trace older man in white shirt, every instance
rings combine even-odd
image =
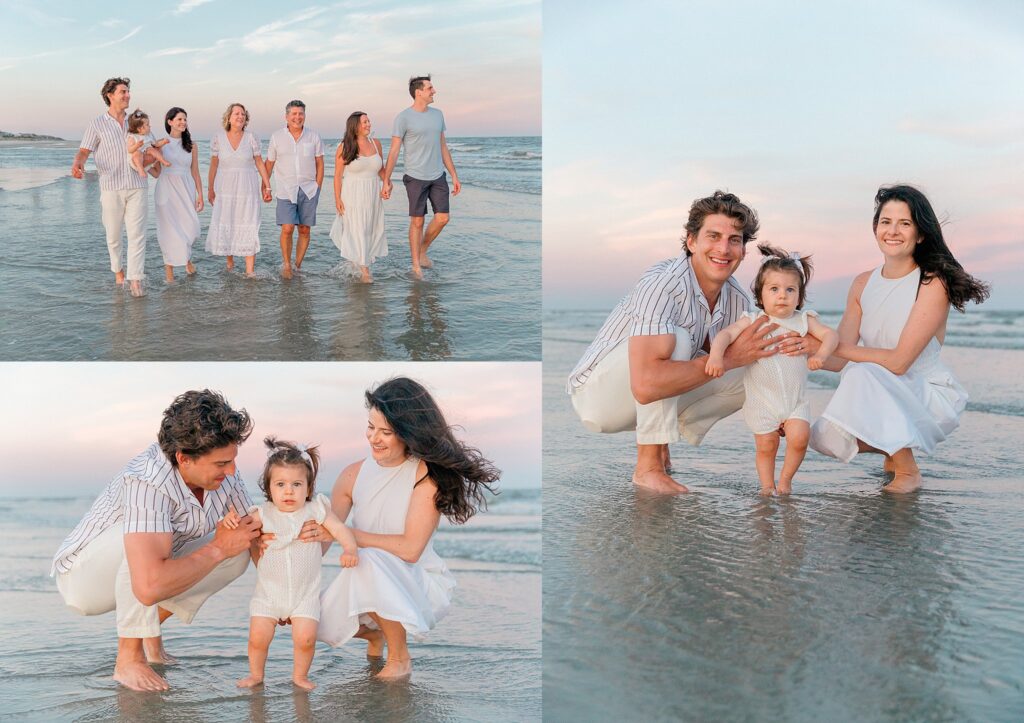
[[[286,127],[272,134],[269,142],[266,165],[268,176],[277,170],[276,195],[277,199],[276,220],[281,229],[280,240],[283,259],[282,275],[286,278],[292,277],[291,249],[295,225],[299,229],[295,255],[294,268],[299,271],[310,241],[310,230],[316,223],[316,210],[324,175],[324,153],[322,140],[316,131],[304,128],[306,105],[300,100],[291,100],[285,108]]]

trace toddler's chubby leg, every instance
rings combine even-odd
[[[254,616],[250,620],[250,630],[248,646],[248,654],[250,675],[236,682],[238,687],[249,688],[257,686],[263,683],[266,660],[269,646],[274,636],[276,625],[276,619]]]
[[[140,150],[130,154],[132,168],[141,176],[145,177],[146,173],[144,163],[144,153]]]
[[[147,158],[149,158],[151,162],[158,162],[163,166],[169,166],[172,164],[165,159],[161,150],[155,147],[151,147],[146,151]]]
[[[755,434],[756,467],[760,483],[760,495],[773,495],[775,491],[774,474],[776,456],[780,441],[780,436],[777,431],[764,434]]]
[[[293,684],[306,690],[313,690],[317,686],[309,680],[308,674],[314,655],[318,621],[309,618],[293,617],[292,622],[292,630],[294,653]]]
[[[805,456],[808,444],[810,432],[810,426],[807,421],[800,419],[788,419],[784,424],[786,439],[786,449],[783,466],[777,489],[779,494],[790,494],[792,490],[792,480],[799,468]]]

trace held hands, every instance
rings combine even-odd
[[[233,505],[229,505],[229,510],[222,520],[222,524],[227,528],[232,530],[236,529],[239,525],[241,518],[238,514]]]
[[[241,517],[238,521],[237,527],[231,528],[227,520],[231,513],[227,516],[216,527],[214,538],[210,544],[220,548],[227,557],[232,557],[249,550],[251,541],[260,535],[260,525],[254,518],[248,515]]]
[[[343,553],[340,558],[340,563],[343,568],[349,568],[357,566],[359,561],[357,549],[353,548],[352,550],[343,550]]]
[[[384,200],[389,200],[393,188],[393,184],[390,180],[386,180],[383,185],[381,192],[381,198]]]
[[[264,186],[262,190],[262,200],[268,204],[272,199],[272,194],[271,190],[269,186]]]
[[[770,337],[771,332],[778,328],[778,324],[770,323],[767,316],[760,316],[744,329],[740,333],[727,348],[723,356],[723,365],[725,369],[730,369],[742,367],[760,359],[772,356],[777,350],[775,346],[783,337]]]

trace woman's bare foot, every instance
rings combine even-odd
[[[776,489],[774,485],[770,486],[761,486],[759,491],[759,495],[764,496],[774,496],[776,493]]]
[[[316,688],[316,684],[309,680],[308,677],[302,676],[304,677],[293,677],[293,684],[305,690],[312,690]]]
[[[227,270],[233,270],[235,264],[234,259],[231,255],[227,257],[226,266]]]
[[[780,481],[776,487],[776,491],[778,495],[788,495],[792,493],[792,482],[784,483]]]
[[[186,273],[189,275],[194,275],[196,272],[196,268],[194,264],[189,260],[186,265]]]
[[[363,283],[373,283],[373,279],[368,267],[362,266],[360,268],[361,276],[360,281]]]
[[[138,660],[117,662],[112,677],[115,681],[132,690],[141,691],[162,691],[169,690],[169,685],[165,679],[159,675],[145,662]]]
[[[413,277],[418,280],[423,280],[423,275],[420,266],[414,265],[411,272]]]
[[[288,264],[284,264],[282,268],[281,276],[285,279],[291,279],[293,275],[291,266]]]
[[[174,283],[175,279],[174,280],[173,266],[165,265],[165,278],[168,283]]]
[[[383,634],[380,630],[371,629],[362,624],[354,636],[354,637],[366,640],[368,644],[366,655],[369,660],[378,660],[382,658],[384,652],[385,642]]]
[[[420,266],[423,268],[432,268],[433,264],[431,259],[425,255],[420,256]]]
[[[665,471],[658,469],[650,469],[643,471],[635,470],[632,480],[634,485],[641,488],[655,492],[659,494],[667,494],[671,495],[689,492],[688,488],[672,479]]]
[[[883,492],[902,494],[915,491],[921,487],[923,480],[920,472],[901,472],[895,474],[893,480],[882,488]]]
[[[410,676],[412,668],[411,663],[411,658],[406,658],[398,659],[390,655],[385,665],[376,675],[377,678],[388,680],[394,680],[404,678]]]
[[[157,637],[153,638],[143,638],[143,648],[147,660],[150,664],[173,665],[178,663],[177,659],[166,652],[162,642],[162,637]]]
[[[895,465],[894,461],[891,456],[885,455],[883,462],[883,471],[890,474],[895,472]]]
[[[236,686],[242,688],[252,688],[263,684],[264,678],[261,676],[250,675],[237,681]]]

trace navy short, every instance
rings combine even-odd
[[[276,225],[300,225],[312,227],[316,225],[316,213],[320,190],[318,190],[312,199],[307,196],[300,187],[297,192],[296,204],[287,199],[277,198],[276,215]]]
[[[406,174],[403,178],[409,202],[409,217],[422,217],[426,215],[427,202],[428,196],[434,214],[442,213],[449,214],[449,188],[446,174],[442,174],[439,178],[429,181],[416,179]]]

